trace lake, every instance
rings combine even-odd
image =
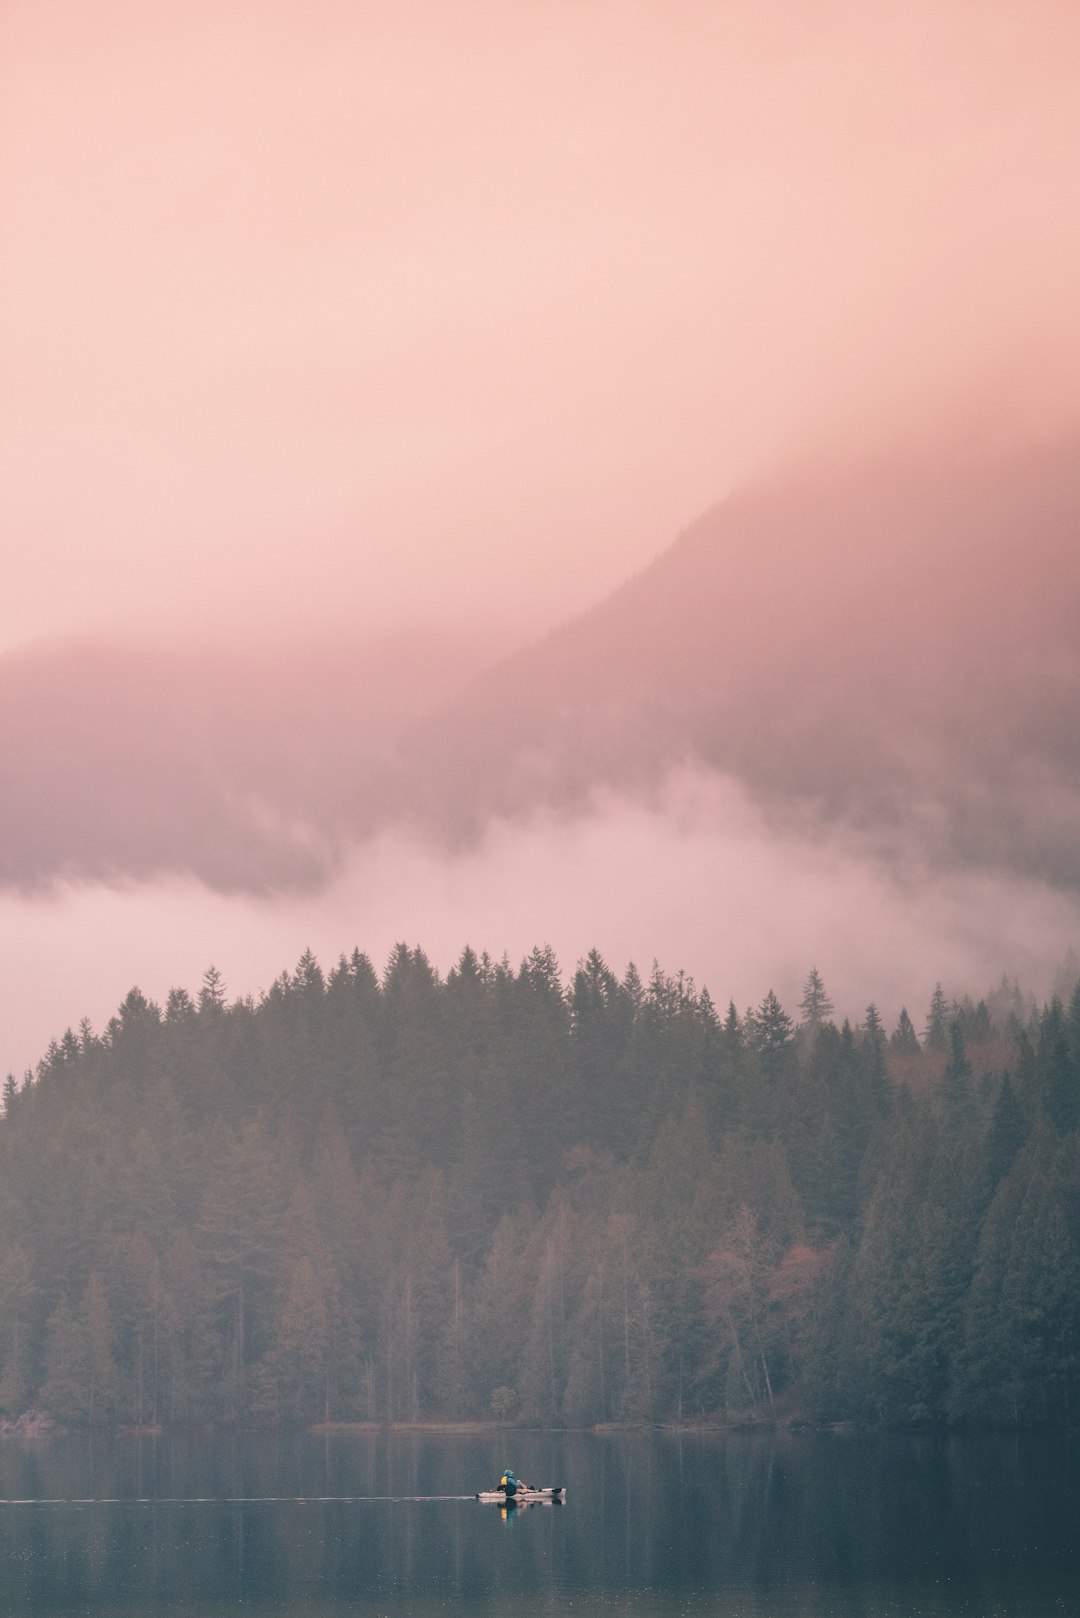
[[[70,1437],[0,1444],[0,1599],[4,1611],[56,1615],[217,1615],[394,1618],[471,1614],[750,1618],[913,1617],[1032,1618],[1080,1610],[1080,1444],[1065,1437],[908,1437],[839,1433],[758,1434],[398,1433],[138,1438]],[[506,1464],[535,1484],[565,1483],[567,1502],[510,1512],[463,1497],[494,1484]]]

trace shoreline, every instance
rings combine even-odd
[[[629,1434],[667,1435],[686,1437],[697,1435],[770,1435],[774,1436],[888,1434],[918,1438],[980,1434],[1025,1435],[1044,1431],[1049,1423],[1020,1426],[969,1424],[950,1426],[927,1423],[896,1425],[858,1423],[853,1420],[816,1420],[800,1417],[708,1417],[682,1422],[609,1422],[578,1426],[557,1425],[543,1426],[488,1420],[460,1421],[334,1421],[309,1424],[283,1423],[271,1427],[204,1424],[97,1424],[91,1426],[62,1423],[38,1410],[16,1418],[0,1419],[0,1442],[40,1443],[52,1439],[81,1435],[120,1439],[159,1439],[176,1436],[255,1437],[286,1433],[307,1433],[322,1438],[400,1434],[461,1437],[508,1433],[542,1435],[569,1434],[617,1437]]]

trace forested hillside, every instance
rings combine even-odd
[[[8,1079],[0,1143],[0,1405],[11,1415],[37,1405],[70,1422],[135,1424],[500,1417],[546,1423],[689,1419],[705,1414],[1010,1423],[1075,1420],[1080,1397],[1080,990],[1038,1012],[1006,988],[975,1006],[936,995],[928,1013],[886,1029],[872,1005],[859,1025],[838,1027],[816,971],[795,1013],[769,993],[755,1010],[722,1014],[683,976],[616,977],[594,952],[565,985],[550,951],[537,950],[516,970],[466,951],[446,978],[402,944],[380,976],[359,952],[326,975],[309,953],[260,1000],[231,1003],[212,968],[197,999],[176,989],[162,1010],[133,989],[104,1033],[67,1034],[20,1087]]]

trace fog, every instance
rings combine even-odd
[[[32,1064],[48,1040],[85,1014],[100,1026],[134,982],[157,998],[217,963],[235,993],[257,993],[311,945],[327,964],[359,944],[379,964],[400,937],[422,946],[445,971],[466,943],[515,959],[549,941],[568,968],[595,944],[620,971],[630,959],[689,971],[722,1002],[756,1003],[771,985],[794,1006],[811,963],[825,973],[836,1004],[857,1018],[872,998],[889,1017],[905,1002],[917,1017],[935,982],[978,995],[1007,973],[1042,994],[1080,928],[1075,832],[1080,779],[1077,747],[1080,463],[1069,442],[1035,454],[934,465],[895,462],[758,487],[716,508],[611,597],[536,643],[500,658],[499,631],[468,639],[428,631],[334,651],[248,655],[57,643],[0,655],[0,888],[5,919],[7,1065]]]
[[[982,995],[1006,973],[1039,996],[1047,994],[1070,945],[1080,939],[1080,900],[1035,883],[968,873],[898,882],[865,852],[826,836],[779,836],[734,782],[686,774],[672,779],[653,807],[606,798],[575,822],[543,816],[528,824],[492,824],[481,845],[451,858],[390,831],[353,853],[330,885],[316,894],[264,897],[215,895],[190,882],[57,888],[48,899],[0,898],[0,968],[5,986],[4,1065],[19,1071],[39,1058],[48,1042],[85,1015],[99,1032],[133,984],[161,1004],[173,985],[196,990],[211,962],[223,973],[230,996],[257,995],[310,946],[326,968],[359,946],[381,971],[395,941],[421,946],[444,973],[468,943],[517,963],[537,942],[551,943],[566,974],[594,944],[620,975],[632,959],[646,975],[655,957],[668,972],[684,969],[722,1005],[758,1004],[771,985],[794,1013],[811,964],[820,969],[840,1014],[859,1020],[873,999],[891,1027],[903,1003],[921,1029],[934,985],[940,979],[948,993]]]
[[[1080,220],[1073,204],[1080,117],[1075,81],[1080,11],[1057,0],[823,2],[617,0],[508,6],[497,0],[229,4],[126,0],[14,0],[0,18],[0,198],[7,229],[0,269],[0,501],[11,558],[0,606],[0,645],[49,636],[146,637],[188,647],[343,641],[432,620],[466,627],[502,619],[520,640],[601,597],[725,491],[784,463],[954,441],[1004,446],[1077,425],[1080,397]]]
[[[220,892],[273,892],[323,887],[338,867],[345,842],[391,811],[386,782],[408,724],[467,682],[501,646],[500,632],[465,639],[430,630],[357,645],[345,653],[311,650],[283,655],[179,654],[120,644],[49,643],[0,655],[0,886],[31,893],[63,880],[129,885],[163,875],[189,876]]]
[[[603,792],[655,804],[673,770],[696,767],[740,782],[780,836],[809,830],[870,849],[886,869],[938,882],[953,870],[1035,880],[1080,893],[1075,827],[1080,809],[1080,642],[1080,455],[1073,439],[1038,452],[935,463],[899,460],[762,484],[721,503],[610,597],[538,641],[498,658],[498,638],[425,631],[334,651],[226,655],[59,643],[0,655],[0,888],[44,890],[57,881],[122,883],[190,876],[221,893],[315,892],[337,877],[356,846],[392,830],[429,840],[434,855],[482,841],[494,821],[590,815]]]
[[[813,961],[844,1010],[924,1002],[935,979],[977,992],[1008,970],[1038,989],[1077,930],[1077,452],[1080,421],[1080,216],[1075,207],[1080,9],[1057,0],[909,3],[593,0],[266,4],[15,0],[0,13],[0,544],[0,892],[5,970],[0,1066],[22,1067],[84,1012],[99,1026],[134,981],[156,997],[217,961],[234,992],[255,992],[311,944],[326,961],[357,943],[378,961],[404,935],[447,967],[465,942],[514,956],[547,938],[567,965],[596,943],[617,967],[656,956],[743,1003],[774,987],[790,999]],[[734,575],[725,521],[674,537],[728,496],[784,518],[743,545]],[[951,507],[905,502],[906,468],[963,467],[968,493]],[[862,466],[902,468],[850,509],[814,495]],[[1033,446],[1057,468],[1036,490],[1010,472]]]

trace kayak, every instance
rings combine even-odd
[[[534,1503],[561,1503],[565,1496],[565,1486],[531,1489],[518,1489],[514,1495],[508,1496],[501,1490],[480,1491],[475,1498],[484,1503],[496,1503],[513,1506]]]
[[[507,1506],[515,1506],[542,1503],[562,1503],[565,1496],[565,1488],[557,1488],[518,1490],[513,1496],[508,1496],[501,1490],[480,1491],[476,1495],[476,1499],[484,1503],[496,1503]]]

